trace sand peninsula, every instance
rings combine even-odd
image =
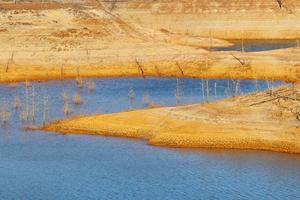
[[[0,20],[1,24],[0,33],[0,83],[6,83],[26,81],[37,81],[83,77],[168,76],[195,77],[199,78],[262,79],[293,81],[299,80],[299,49],[295,48],[284,50],[257,53],[225,52],[213,52],[212,48],[232,45],[227,39],[234,39],[241,42],[247,39],[295,39],[295,47],[300,34],[299,12],[300,2],[293,0],[285,1],[283,5],[279,6],[276,0],[246,0],[235,2],[229,2],[224,0],[172,1],[165,1],[146,2],[142,0],[118,3],[112,8],[109,2],[91,1],[80,1],[76,4],[54,2],[42,3],[22,2],[15,4],[5,1],[0,1]]]
[[[58,132],[67,134],[71,133],[80,134],[91,134],[108,136],[129,137],[138,138],[147,140],[149,144],[168,147],[205,148],[225,148],[248,149],[267,150],[294,153],[300,153],[300,90],[299,86],[284,86],[271,91],[257,92],[243,96],[237,97],[200,104],[174,107],[165,107],[139,110],[117,113],[78,117],[56,121],[48,124],[41,128],[42,130]]]

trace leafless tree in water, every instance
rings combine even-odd
[[[128,97],[130,104],[131,108],[134,108],[134,102],[135,96],[136,96],[133,88],[130,88],[128,93]]]
[[[0,113],[0,117],[2,124],[3,127],[5,127],[8,123],[10,116],[9,107],[5,99],[4,102],[1,103]]]
[[[181,100],[181,94],[180,79],[178,78],[176,78],[176,86],[175,95],[176,101],[176,105],[179,105]]]
[[[31,93],[32,97],[32,101],[31,112],[32,123],[34,124],[36,120],[36,105],[35,98],[36,100],[35,88],[36,87],[32,86],[32,95]]]
[[[233,94],[234,97],[238,96],[239,92],[239,82],[241,81],[237,80],[233,80],[232,79],[234,88],[232,89],[234,89]]]
[[[48,96],[44,96],[43,107],[44,105],[43,114],[43,125],[45,125],[48,117],[49,107],[49,103]]]

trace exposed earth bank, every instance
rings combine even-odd
[[[299,49],[295,48],[290,49],[257,53],[225,52],[214,52],[209,50],[214,47],[220,47],[233,45],[226,39],[237,39],[241,41],[245,39],[295,39],[295,45],[300,32],[299,13],[300,3],[295,0],[284,1],[284,5],[279,5],[276,0],[258,1],[238,1],[229,3],[224,0],[175,1],[138,1],[119,2],[115,5],[107,2],[89,1],[83,1],[76,4],[63,4],[59,2],[33,3],[26,2],[14,4],[8,1],[0,1],[0,43],[0,83],[4,83],[24,81],[59,79],[82,77],[141,76],[176,76],[210,78],[272,79],[289,81],[293,82],[299,80]]]
[[[226,99],[207,103],[175,107],[168,107],[148,109],[118,113],[90,116],[77,117],[53,122],[40,128],[47,131],[53,131],[63,133],[90,134],[110,136],[129,137],[139,138],[148,140],[149,144],[170,147],[201,148],[225,148],[248,149],[267,150],[292,153],[300,153],[300,93],[299,86],[287,86],[264,92],[258,92],[243,96]]]

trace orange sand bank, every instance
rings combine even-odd
[[[298,3],[293,1],[286,2],[292,13],[286,9],[279,9],[275,1],[241,1],[229,4],[222,0],[216,0],[208,7],[206,1],[200,0],[201,9],[196,13],[177,13],[175,8],[186,1],[180,1],[170,9],[167,5],[173,5],[171,0],[167,4],[162,1],[157,1],[153,3],[146,3],[139,1],[120,3],[115,10],[111,11],[105,3],[82,4],[75,6],[53,3],[48,5],[55,5],[63,7],[47,7],[48,4],[37,4],[46,7],[35,9],[30,7],[36,5],[28,3],[26,9],[19,9],[23,4],[12,5],[4,4],[12,8],[3,9],[0,14],[0,83],[24,81],[61,79],[79,77],[140,76],[174,76],[208,78],[273,79],[291,81],[297,81],[299,77],[299,49],[293,49],[258,53],[222,52],[208,52],[209,47],[229,46],[232,44],[219,38],[229,38],[215,33],[222,33],[230,35],[235,39],[241,39],[252,38],[253,35],[262,38],[289,38],[298,39],[299,20]],[[260,37],[259,32],[269,33],[264,30],[266,29],[277,34],[266,34]],[[166,13],[161,13],[162,5],[167,6]],[[253,29],[253,33],[249,34],[244,29]],[[157,11],[152,11],[156,6],[160,6]],[[240,11],[236,14],[236,10]]]
[[[94,63],[89,66],[85,66],[83,61],[78,61],[77,66],[53,65],[48,66],[38,65],[18,65],[17,55],[13,64],[0,66],[0,83],[4,83],[36,80],[37,81],[83,77],[106,77],[159,76],[166,77],[170,76],[185,77],[208,78],[246,79],[258,79],[281,80],[291,82],[297,82],[300,77],[300,61],[298,56],[300,49],[293,49],[281,50],[257,53],[243,53],[237,52],[221,53],[209,53],[202,50],[198,55],[194,54],[184,55],[164,54],[154,54],[151,58],[147,57],[139,56],[139,59],[132,57],[125,58],[122,62],[114,59],[115,57],[108,57],[104,60],[92,62],[94,53],[90,51],[90,57],[89,62]],[[240,61],[244,61],[242,65]]]
[[[300,143],[299,116],[300,94],[298,88],[290,87],[283,87],[276,90],[252,94],[209,103],[186,106],[148,109],[118,113],[71,118],[51,123],[42,128],[44,130],[65,133],[92,134],[110,136],[129,137],[140,138],[148,140],[149,144],[170,147],[201,148],[226,148],[249,149],[267,150],[294,153],[300,153]]]

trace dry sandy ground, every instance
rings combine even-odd
[[[110,136],[130,137],[146,139],[150,144],[155,145],[171,147],[206,148],[227,148],[250,149],[268,150],[293,153],[300,153],[300,91],[299,87],[287,86],[264,92],[254,93],[245,96],[229,98],[229,99],[200,104],[176,107],[169,107],[148,109],[101,115],[77,117],[54,122],[49,124],[42,128],[45,130],[66,133],[91,134]]]
[[[9,4],[0,4],[0,44],[0,83],[23,81],[72,78],[77,77],[132,76],[175,76],[221,78],[276,79],[291,81],[297,81],[299,77],[299,49],[291,49],[284,51],[256,53],[224,52],[208,52],[209,47],[228,46],[232,44],[220,38],[246,39],[251,38],[295,38],[299,37],[299,7],[297,1],[286,1],[285,7],[280,9],[275,1],[241,1],[228,4],[222,0],[207,1],[207,0],[192,1],[192,5],[185,3],[190,1],[177,1],[177,5],[169,1],[157,1],[151,3],[137,0],[125,3],[119,2],[112,11],[109,4],[93,2],[88,4],[30,3],[13,5]],[[243,66],[234,56],[245,61]],[[246,31],[248,28],[252,30],[251,34]]]
[[[285,0],[281,8],[276,0],[240,0],[236,1],[220,0],[166,0],[147,1],[141,0],[137,0],[121,4],[115,8],[121,14],[123,18],[134,21],[146,27],[157,29],[164,29],[173,32],[184,32],[191,35],[209,36],[226,39],[237,39],[241,38],[256,39],[266,39],[277,38],[275,39],[299,38],[300,29],[299,18],[300,1],[296,0]]]
[[[83,4],[35,3],[11,5],[0,3],[0,83],[37,80],[61,79],[79,77],[136,76],[175,76],[213,78],[268,79],[284,80],[294,82],[300,79],[300,50],[295,48],[257,53],[225,52],[209,52],[210,47],[227,46],[231,45],[226,39],[296,39],[300,37],[300,2],[296,0],[286,0],[281,6],[274,0],[242,0],[238,1],[216,0],[180,0],[176,1],[168,0],[147,1],[141,0],[119,2],[115,5],[91,0]],[[86,133],[144,138],[154,145],[185,147],[208,147],[260,149],[299,153],[298,103],[298,90],[292,88],[280,89],[273,94],[261,93],[211,103],[171,108],[161,108],[72,119],[51,124],[45,129],[63,132]],[[255,105],[251,104],[262,101],[267,102]],[[291,93],[286,97],[280,97],[286,93]]]
[[[69,60],[62,64],[58,58],[59,54],[51,58],[54,63],[45,66],[44,63],[24,64],[17,64],[23,61],[17,59],[15,52],[13,61],[8,60],[0,69],[0,83],[5,83],[36,80],[37,81],[72,78],[83,77],[105,77],[160,76],[194,77],[197,78],[223,78],[232,79],[283,80],[289,82],[297,82],[300,77],[300,49],[295,48],[258,53],[243,53],[239,52],[213,53],[206,52],[198,49],[196,54],[193,49],[186,49],[185,53],[180,53],[185,48],[171,46],[173,47],[166,50],[166,44],[159,47],[162,52],[155,52],[151,55],[145,56],[144,52],[132,50],[131,56],[124,58],[113,55],[107,55],[98,56],[99,51],[89,51],[89,58],[82,57],[80,60]],[[117,50],[119,54],[127,54],[129,50],[124,50],[124,53],[121,48]],[[80,55],[75,52],[67,52],[78,58]],[[37,56],[38,53],[31,53]],[[162,54],[164,48],[166,51]],[[11,55],[7,55],[9,59]]]

